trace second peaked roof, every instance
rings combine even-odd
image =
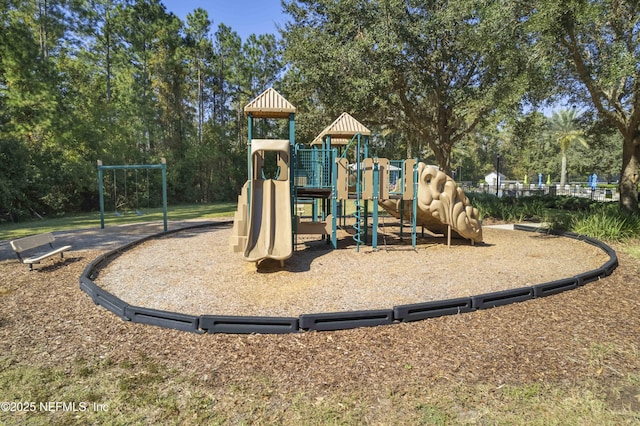
[[[325,136],[330,136],[332,145],[336,145],[347,144],[352,137],[359,133],[366,136],[371,134],[370,130],[359,122],[349,114],[344,111],[335,121],[324,129],[311,143],[311,145],[316,145],[321,144]]]
[[[289,118],[289,114],[296,113],[296,108],[273,88],[268,88],[243,108],[245,115],[251,113],[253,117],[260,118]]]

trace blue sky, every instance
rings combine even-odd
[[[252,33],[258,34],[271,33],[278,36],[276,24],[283,26],[288,16],[282,12],[280,0],[178,0],[161,0],[168,12],[172,12],[186,23],[186,16],[198,7],[206,9],[212,22],[212,34],[216,30],[219,24],[223,23],[239,34],[244,41]]]

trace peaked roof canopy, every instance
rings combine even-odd
[[[335,121],[324,129],[311,143],[311,145],[316,145],[321,144],[325,136],[330,136],[332,145],[344,145],[348,144],[351,138],[358,133],[367,136],[371,134],[370,130],[363,125],[346,112],[343,112]]]
[[[277,91],[272,88],[268,88],[243,108],[245,115],[251,113],[253,117],[260,118],[288,118],[290,113],[296,113],[296,108],[281,95]]]

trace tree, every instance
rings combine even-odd
[[[57,130],[59,99],[58,83],[54,61],[45,56],[45,52],[53,52],[55,39],[50,31],[45,38],[42,32],[43,26],[34,24],[32,4],[21,4],[0,15],[0,97],[2,134],[0,138],[3,166],[12,162],[30,160],[23,168],[12,164],[1,179],[3,204],[14,219],[26,211],[51,207],[59,208],[69,196],[54,185],[56,167],[51,167],[52,153],[57,149],[54,136]],[[27,150],[27,155],[21,155],[20,149]],[[24,185],[25,180],[31,184]]]
[[[0,135],[0,162],[3,166],[0,169],[0,223],[6,220],[16,221],[21,216],[26,215],[25,212],[30,206],[25,194],[28,189],[28,152],[26,148],[20,141],[5,139],[5,135]]]
[[[84,20],[79,27],[84,31],[82,35],[88,48],[79,50],[91,58],[101,70],[104,81],[104,93],[101,89],[97,92],[100,96],[104,95],[107,104],[111,103],[113,73],[116,51],[123,50],[121,35],[122,31],[118,31],[118,21],[123,9],[123,0],[89,0],[90,4],[86,5],[84,9]],[[112,114],[107,114],[110,122]]]
[[[527,74],[532,63],[526,61],[525,53],[529,44],[520,22],[521,17],[516,3],[502,1],[478,2],[471,0],[429,1],[397,0],[354,0],[339,2],[324,0],[291,0],[284,3],[285,9],[292,17],[283,34],[286,46],[285,57],[295,70],[296,78],[313,89],[313,96],[332,119],[341,111],[351,112],[365,123],[401,133],[407,139],[407,157],[424,143],[432,150],[440,167],[448,173],[451,168],[451,153],[454,146],[470,134],[495,111],[517,108],[528,85]]]
[[[208,13],[203,8],[197,8],[194,12],[187,14],[186,38],[191,66],[195,75],[196,98],[197,124],[197,130],[198,144],[202,144],[203,140],[203,127],[205,120],[205,70],[210,67],[206,60],[212,58],[212,44],[208,38],[211,22],[208,17]]]
[[[615,127],[600,120],[590,119],[586,121],[584,119],[587,114],[582,114],[583,122],[588,124],[586,132],[589,147],[586,148],[581,145],[577,145],[576,149],[572,150],[568,159],[580,180],[584,180],[590,175],[594,173],[603,178],[609,183],[618,182],[620,174],[619,166],[622,155],[622,137]]]
[[[132,110],[128,114],[131,120],[130,127],[136,151],[153,153],[155,144],[161,136],[162,130],[157,126],[158,112],[156,107],[157,97],[157,91],[155,87],[165,77],[161,74],[165,64],[161,64],[158,57],[159,51],[164,48],[166,43],[172,43],[167,38],[176,36],[181,22],[175,15],[167,13],[165,7],[157,0],[136,0],[134,4],[125,8],[119,27],[122,32],[122,37],[127,46],[127,57],[128,69],[123,71],[121,78],[127,80],[120,83],[120,93],[128,98]],[[166,61],[170,56],[161,55]]]
[[[554,112],[549,122],[550,126],[550,130],[554,139],[560,148],[561,154],[561,165],[560,184],[563,188],[566,183],[567,165],[567,153],[571,145],[576,142],[588,147],[583,131],[577,128],[577,120],[579,115],[575,108],[570,109],[566,109]]]
[[[214,71],[213,90],[213,120],[226,129],[229,122],[235,118],[230,108],[231,97],[236,88],[236,76],[240,65],[242,54],[242,41],[238,34],[229,27],[221,23],[215,33],[214,48],[214,60],[213,67]]]
[[[559,83],[561,91],[577,103],[583,103],[595,109],[601,118],[616,128],[622,137],[622,162],[619,186],[621,208],[628,211],[639,212],[638,199],[638,187],[640,160],[640,74],[638,58],[640,54],[640,2],[633,0],[573,0],[562,2],[548,0],[536,3],[529,22],[533,31],[538,34],[538,47],[548,57],[556,58],[555,79]]]
[[[210,23],[203,9],[198,9],[188,16],[188,27],[156,0],[31,0],[27,1],[4,1],[0,7],[0,212],[0,220],[17,220],[31,213],[52,214],[96,208],[95,159],[101,159],[107,164],[152,163],[163,155],[171,165],[168,177],[170,201],[177,202],[209,201],[235,198],[246,176],[246,121],[241,108],[266,87],[277,83],[282,67],[276,39],[270,35],[250,36],[245,44],[231,28],[222,25],[214,40],[209,35]],[[271,130],[270,122],[263,129]]]

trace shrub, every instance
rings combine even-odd
[[[638,236],[640,232],[640,216],[627,213],[620,210],[617,204],[613,203],[604,204],[584,198],[558,196],[536,195],[528,197],[496,197],[492,194],[469,194],[470,201],[480,212],[480,219],[490,218],[509,222],[536,221],[548,223],[551,228],[559,230],[567,230],[599,239],[611,241],[618,241]]]
[[[635,237],[640,233],[640,217],[620,210],[617,205],[606,205],[591,209],[591,211],[582,213],[573,217],[570,224],[569,229],[574,232],[590,236],[598,239],[612,241],[618,241]]]

